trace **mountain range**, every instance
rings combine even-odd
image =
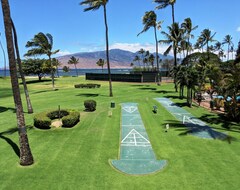
[[[98,51],[94,52],[83,52],[66,55],[58,57],[57,58],[61,63],[60,67],[67,66],[74,69],[74,65],[69,65],[68,62],[71,56],[73,56],[79,59],[79,63],[77,64],[77,68],[84,68],[88,69],[93,68],[100,68],[96,64],[97,61],[101,58],[105,60],[106,62],[106,52],[104,51]],[[118,49],[113,49],[109,50],[109,55],[111,68],[128,68],[132,67],[130,65],[133,61],[136,55],[140,56],[137,52],[135,53],[129,51]],[[160,58],[163,59],[172,59],[172,57],[170,56],[165,56],[161,54],[159,54]],[[106,67],[106,63],[104,67],[105,69]]]

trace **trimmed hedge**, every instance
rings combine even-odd
[[[91,112],[96,110],[96,105],[97,105],[95,100],[86,100],[84,101],[85,111],[90,111]]]
[[[80,119],[80,115],[79,112],[72,110],[60,110],[60,116],[58,110],[54,110],[52,111],[47,111],[39,113],[34,116],[34,126],[41,129],[50,129],[51,127],[51,123],[53,119],[61,118],[62,120],[63,125],[61,126],[64,127],[69,128],[74,126],[78,123]]]
[[[99,88],[102,86],[99,84],[76,84],[75,86],[74,84],[75,88]]]

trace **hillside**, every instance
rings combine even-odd
[[[84,52],[66,55],[65,56],[57,57],[58,60],[62,63],[61,66],[62,67],[66,65],[71,68],[75,67],[72,65],[68,65],[67,63],[71,56],[74,56],[79,59],[79,62],[77,66],[79,68],[99,68],[96,64],[96,63],[98,60],[98,59],[102,58],[106,60],[106,55],[105,51],[98,51],[94,52]],[[130,63],[133,62],[134,57],[138,54],[129,51],[117,49],[113,49],[109,51],[110,56],[110,60],[111,68],[128,68],[130,67]],[[160,54],[159,55],[161,59],[164,59],[168,58],[170,59],[173,57],[169,56],[164,56]],[[104,67],[106,68],[106,64]]]

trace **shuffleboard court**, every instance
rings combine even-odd
[[[122,120],[121,133],[120,156],[120,160],[112,160],[111,163],[116,169],[124,173],[132,175],[144,175],[156,172],[162,169],[166,164],[166,160],[156,160],[156,158],[150,142],[139,112],[138,108],[136,103],[123,103],[122,106]]]
[[[175,118],[181,122],[187,127],[190,129],[192,135],[202,138],[215,139],[226,139],[227,137],[227,135],[223,133],[213,130],[212,128],[208,126],[202,121],[198,119],[188,112],[182,108],[178,106],[169,99],[167,98],[155,98],[155,100],[156,100],[168,110]]]

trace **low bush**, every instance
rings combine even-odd
[[[75,88],[99,88],[102,86],[99,84],[76,84],[75,86],[74,84]]]
[[[80,118],[80,116],[79,112],[75,111],[71,111],[70,110],[69,115],[63,117],[62,120],[62,125],[63,123],[62,127],[69,128],[73,127],[75,125],[79,122]]]
[[[94,100],[86,100],[84,101],[85,111],[90,111],[91,112],[96,110],[96,101]]]
[[[51,127],[51,123],[53,119],[62,118],[62,123],[63,123],[62,127],[68,127],[68,128],[72,127],[78,123],[80,119],[80,115],[79,112],[71,110],[60,110],[60,113],[59,110],[54,110],[52,111],[47,111],[39,113],[34,116],[34,126],[41,129],[50,129]]]

